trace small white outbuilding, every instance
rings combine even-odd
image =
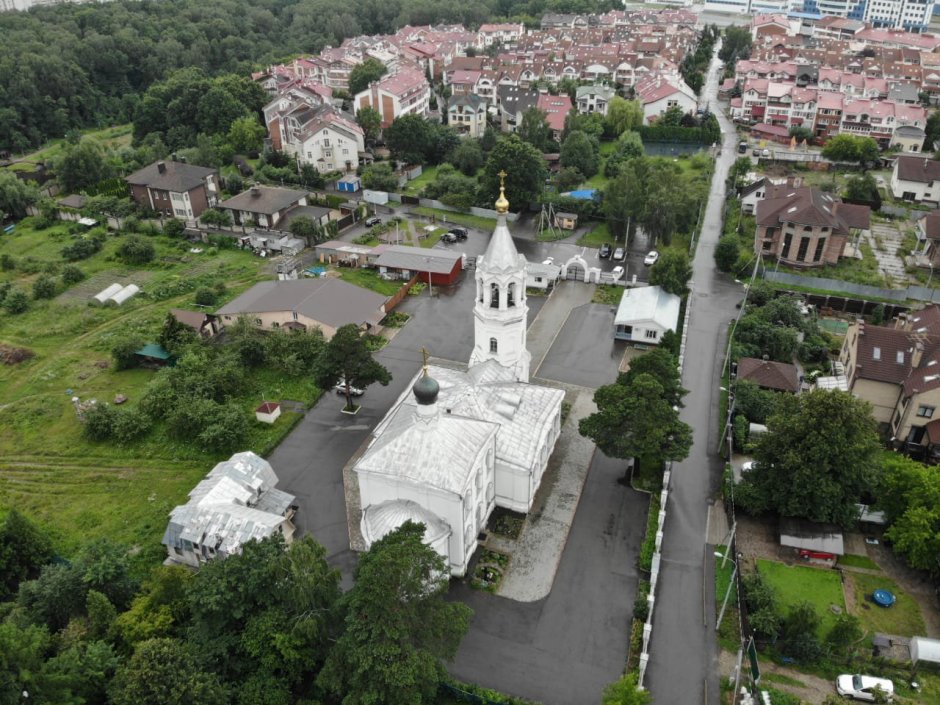
[[[140,289],[137,285],[129,284],[121,289],[110,297],[108,300],[108,304],[120,305],[138,293],[139,293]]]
[[[121,291],[123,287],[120,283],[114,283],[109,286],[94,296],[93,299],[100,304],[105,304],[114,295]]]
[[[654,345],[659,343],[664,333],[668,330],[676,331],[680,312],[680,297],[665,291],[658,285],[638,288],[626,289],[623,294],[615,316],[614,339]]]

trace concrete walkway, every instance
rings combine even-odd
[[[909,282],[903,259],[896,254],[903,241],[903,237],[896,226],[889,224],[874,223],[871,228],[871,235],[867,238],[872,248],[878,264],[879,271],[887,277],[893,286],[907,286]]]
[[[523,602],[533,602],[549,596],[560,560],[565,547],[595,448],[591,441],[581,436],[578,430],[578,421],[597,410],[593,402],[593,390],[569,386],[566,399],[572,406],[520,535],[514,542],[499,536],[500,550],[510,550],[512,556],[496,595]],[[533,380],[540,385],[560,386],[543,380]]]
[[[531,369],[533,376],[537,371],[564,325],[572,310],[591,301],[596,285],[572,281],[561,281],[556,286],[527,331],[527,347],[531,355]]]

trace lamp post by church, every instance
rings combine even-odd
[[[430,263],[431,261],[429,257],[425,257],[425,261],[428,265],[428,280],[429,298],[434,296],[433,295],[432,278],[432,274],[430,270]]]

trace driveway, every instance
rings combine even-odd
[[[620,362],[628,345],[625,341],[615,341],[613,337],[615,307],[602,304],[586,304],[572,310],[541,364],[532,376],[546,379],[555,380],[584,387],[594,388],[615,382]]]
[[[470,588],[461,583],[452,584],[451,599],[460,600],[475,610],[470,628],[449,671],[457,678],[550,705],[596,705],[605,686],[623,674],[637,578],[636,561],[645,526],[648,496],[616,484],[623,473],[623,461],[610,459],[596,452],[591,466],[550,596],[534,603],[515,602]]]

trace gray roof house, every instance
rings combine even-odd
[[[218,175],[216,170],[181,162],[159,160],[132,173],[124,179],[128,184],[132,198],[138,205],[166,216],[188,219],[197,218],[207,209],[216,205],[218,190]]]
[[[584,114],[596,112],[606,116],[609,103],[616,94],[614,87],[600,85],[587,85],[578,87],[575,100],[575,105],[579,113]]]
[[[515,132],[522,119],[522,115],[529,109],[537,106],[539,93],[535,90],[513,85],[500,85],[497,90],[497,96],[501,122],[501,131],[506,132]]]
[[[307,191],[255,185],[245,191],[220,203],[218,207],[231,211],[235,224],[266,228],[275,228],[290,208],[307,205]]]
[[[343,325],[352,324],[376,332],[385,313],[386,297],[336,278],[321,278],[260,282],[216,312],[216,316],[223,326],[230,325],[243,315],[251,317],[262,329],[310,330],[318,327],[327,339],[331,338],[337,329]]]
[[[648,286],[625,290],[615,316],[614,339],[657,345],[667,330],[677,331],[680,307],[680,297],[665,291],[660,286]]]
[[[292,519],[296,510],[295,497],[276,488],[278,479],[268,462],[250,451],[235,454],[228,460],[218,463],[210,472],[190,493],[188,503],[173,508],[162,542],[167,547],[168,557],[166,562],[198,567],[210,560],[239,553],[245,543],[280,534],[288,544],[292,541],[294,530]]]

